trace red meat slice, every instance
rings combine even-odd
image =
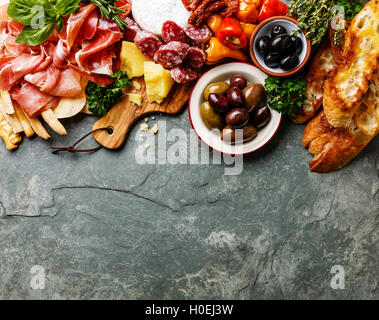
[[[0,89],[5,90],[9,90],[15,84],[19,81],[26,75],[30,73],[40,65],[44,60],[44,55],[42,51],[41,54],[37,55],[23,54],[11,60],[6,64],[3,67],[0,71]]]
[[[30,83],[23,81],[20,87],[13,88],[10,92],[12,99],[16,101],[27,115],[32,118],[33,118],[40,114],[47,106],[51,107],[51,104],[56,97],[46,94],[42,92],[35,86]]]

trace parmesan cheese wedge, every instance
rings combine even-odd
[[[155,103],[161,104],[168,95],[171,89],[174,84],[174,80],[172,79],[170,71],[166,70],[159,64],[152,62],[144,62],[144,69],[146,88],[147,98],[150,103],[157,102]]]
[[[142,53],[137,47],[134,43],[130,42],[123,41],[120,55],[121,63],[120,67],[121,71],[127,72],[128,77],[131,79],[137,77],[143,76],[144,72],[144,62],[148,61]]]

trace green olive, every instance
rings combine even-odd
[[[236,129],[230,126],[226,126],[222,132],[221,139],[227,143],[229,143],[233,145],[236,144],[245,143],[250,141],[257,137],[257,131],[252,125],[248,124],[243,127],[244,128]],[[242,136],[240,132],[240,134],[236,136],[236,130],[242,130]]]
[[[212,93],[224,95],[229,90],[230,86],[228,83],[224,82],[216,82],[207,86],[204,92],[204,97],[207,101],[208,99],[210,94]]]
[[[217,129],[222,130],[225,124],[223,118],[219,113],[214,110],[208,102],[204,102],[202,105],[200,110],[201,116],[206,126],[211,130],[213,129]]]

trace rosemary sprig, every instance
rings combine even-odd
[[[118,25],[121,30],[124,30],[126,26],[127,28],[127,23],[118,15],[121,13],[125,13],[125,11],[113,5],[116,0],[89,0],[93,3],[99,8],[101,15],[102,19],[106,18],[107,19],[113,21]]]

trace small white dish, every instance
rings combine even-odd
[[[266,145],[276,134],[280,126],[282,119],[282,115],[276,111],[271,110],[271,119],[267,126],[258,131],[258,136],[253,140],[249,142],[241,144],[231,145],[222,140],[220,132],[208,129],[202,119],[200,112],[201,105],[205,100],[203,94],[204,90],[209,84],[220,81],[228,81],[233,75],[240,75],[246,78],[249,83],[258,83],[264,86],[267,75],[251,64],[240,62],[232,62],[216,67],[207,72],[199,79],[192,92],[189,103],[189,115],[192,126],[196,133],[203,142],[216,151],[227,154],[236,155],[245,155],[257,151]]]

